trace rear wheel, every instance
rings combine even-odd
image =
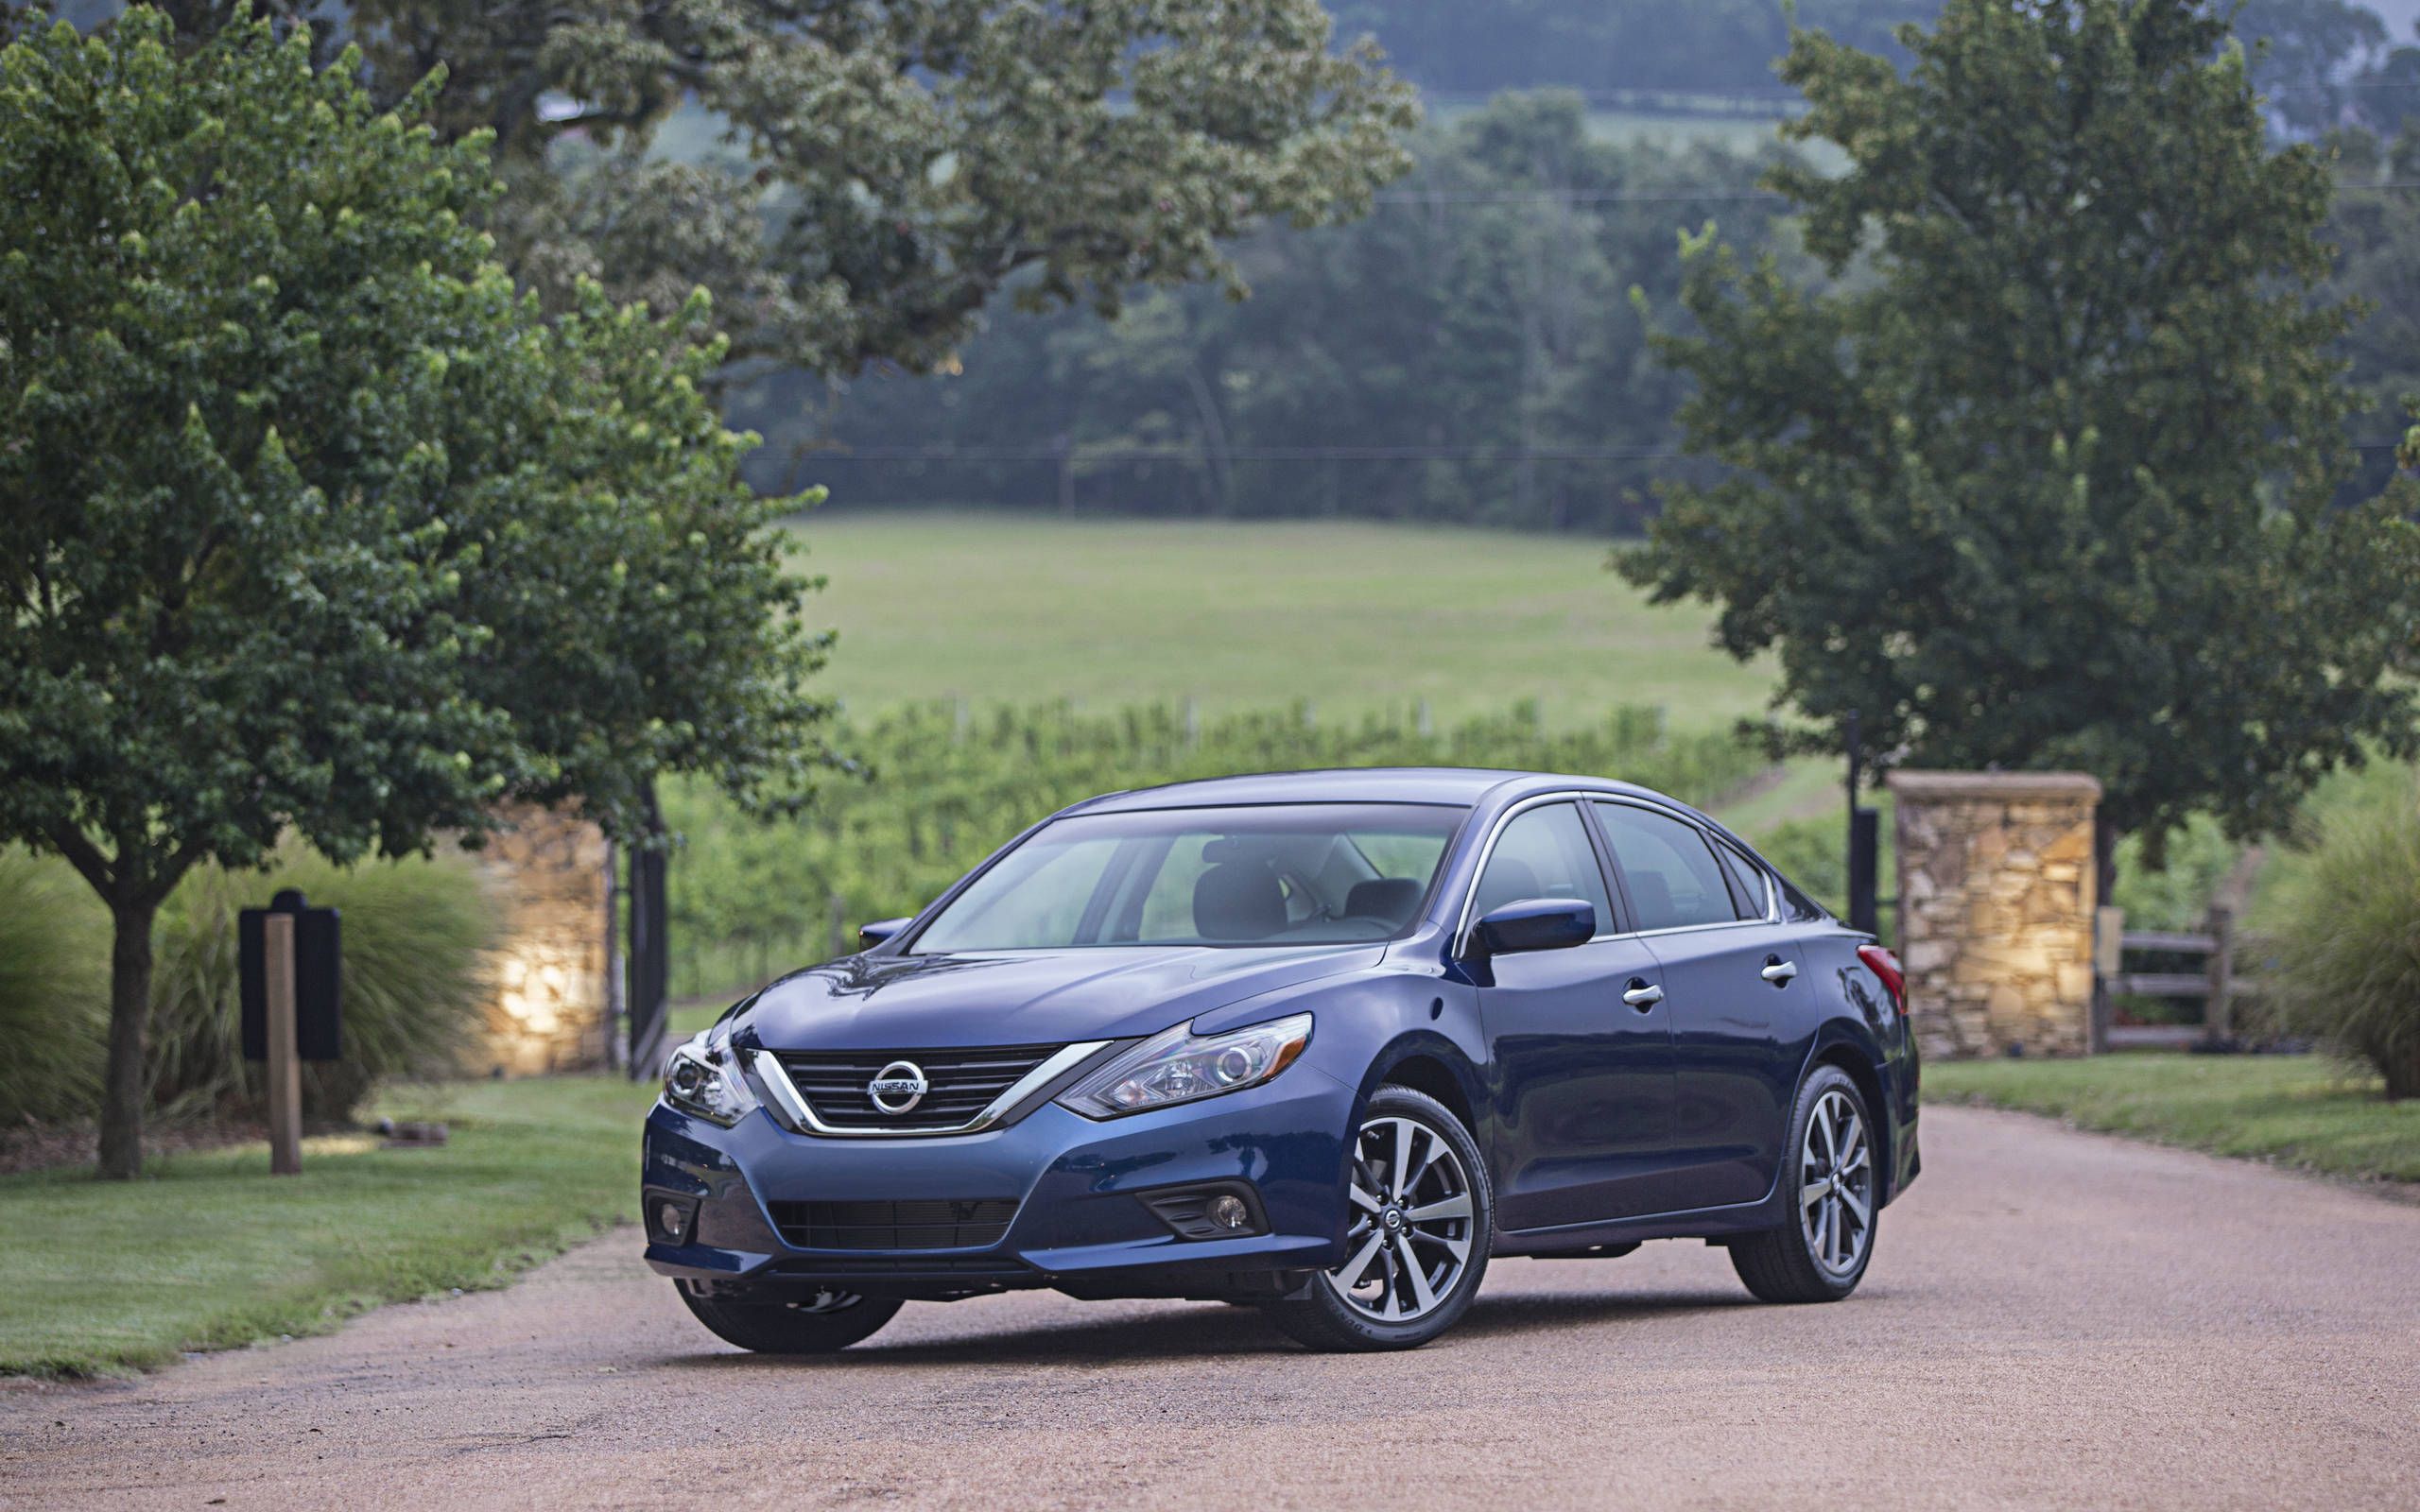
[[[1311,1282],[1306,1297],[1270,1304],[1270,1316],[1284,1332],[1311,1349],[1333,1351],[1367,1351],[1418,1347],[1445,1331],[1465,1313],[1483,1278],[1492,1233],[1492,1194],[1476,1143],[1459,1120],[1437,1100],[1407,1088],[1386,1085],[1373,1096],[1349,1153],[1347,1258],[1343,1264]]]
[[[675,1287],[689,1311],[713,1333],[729,1343],[753,1352],[792,1355],[832,1352],[862,1341],[887,1324],[903,1306],[900,1300],[863,1297],[856,1294],[829,1290],[783,1300],[752,1300],[703,1292],[683,1280]]]
[[[1876,1230],[1879,1186],[1869,1113],[1855,1082],[1835,1065],[1818,1066],[1801,1089],[1784,1177],[1790,1200],[1791,1220],[1780,1227],[1736,1240],[1729,1248],[1734,1267],[1750,1291],[1762,1300],[1780,1303],[1835,1301],[1856,1289],[1870,1261]]]

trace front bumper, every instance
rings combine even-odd
[[[840,1288],[876,1296],[950,1297],[1028,1286],[1051,1286],[1083,1297],[1278,1295],[1300,1274],[1329,1268],[1345,1259],[1344,1136],[1352,1122],[1354,1091],[1305,1063],[1265,1086],[1184,1106],[1098,1123],[1049,1102],[1014,1124],[977,1134],[894,1140],[831,1138],[792,1133],[760,1108],[727,1130],[658,1103],[646,1123],[642,1184],[646,1198],[696,1205],[678,1239],[653,1234],[645,1258],[662,1275],[750,1290]],[[772,1204],[931,1201],[1015,1203],[1006,1230],[994,1245],[902,1249],[815,1248],[783,1239]],[[1250,1183],[1267,1231],[1235,1238],[1182,1240],[1139,1194],[1219,1180]]]

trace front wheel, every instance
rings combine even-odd
[[[675,1283],[681,1298],[701,1324],[726,1342],[753,1352],[788,1355],[826,1353],[847,1348],[872,1335],[889,1322],[902,1307],[901,1300],[864,1297],[852,1293],[829,1290],[785,1300],[745,1300],[702,1292],[684,1280]]]
[[[1392,1084],[1374,1093],[1349,1152],[1347,1258],[1343,1264],[1312,1281],[1305,1297],[1271,1304],[1269,1316],[1287,1333],[1311,1349],[1328,1351],[1366,1351],[1415,1348],[1444,1332],[1466,1311],[1483,1278],[1492,1236],[1492,1191],[1475,1140],[1460,1121],[1435,1098]]]
[[[1734,1268],[1753,1295],[1770,1303],[1824,1302],[1842,1299],[1855,1290],[1871,1260],[1880,1189],[1868,1111],[1855,1082],[1835,1065],[1819,1066],[1801,1089],[1783,1179],[1790,1199],[1791,1220],[1775,1228],[1741,1237],[1729,1246]]]

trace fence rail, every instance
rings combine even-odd
[[[2213,907],[2205,931],[2129,931],[2122,928],[2122,912],[2113,908],[2101,910],[2100,927],[2105,933],[2100,956],[2099,1032],[2097,1048],[2176,1048],[2230,1043],[2233,1036],[2235,1002],[2259,993],[2259,983],[2235,972],[2235,955],[2239,943],[2231,908]],[[2112,999],[2128,996],[2199,1001],[2204,1008],[2200,1023],[2120,1024],[2110,1022]],[[2123,969],[2129,954],[2199,955],[2205,959],[2203,971],[2129,971]]]

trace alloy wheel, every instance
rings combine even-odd
[[[1470,1256],[1475,1210],[1469,1176],[1459,1156],[1436,1129],[1413,1118],[1385,1114],[1363,1123],[1356,1142],[1348,1193],[1353,1211],[1347,1238],[1351,1257],[1326,1278],[1336,1295],[1359,1314],[1398,1325],[1425,1317],[1450,1299],[1462,1280]]]
[[[1802,1149],[1802,1174],[1799,1194],[1802,1231],[1810,1256],[1829,1274],[1839,1278],[1854,1272],[1861,1262],[1872,1235],[1875,1174],[1870,1143],[1857,1105],[1836,1087],[1821,1095],[1808,1120]]]
[[[795,1312],[816,1314],[838,1313],[857,1305],[864,1299],[857,1294],[825,1288],[810,1297],[786,1302],[785,1306]]]

